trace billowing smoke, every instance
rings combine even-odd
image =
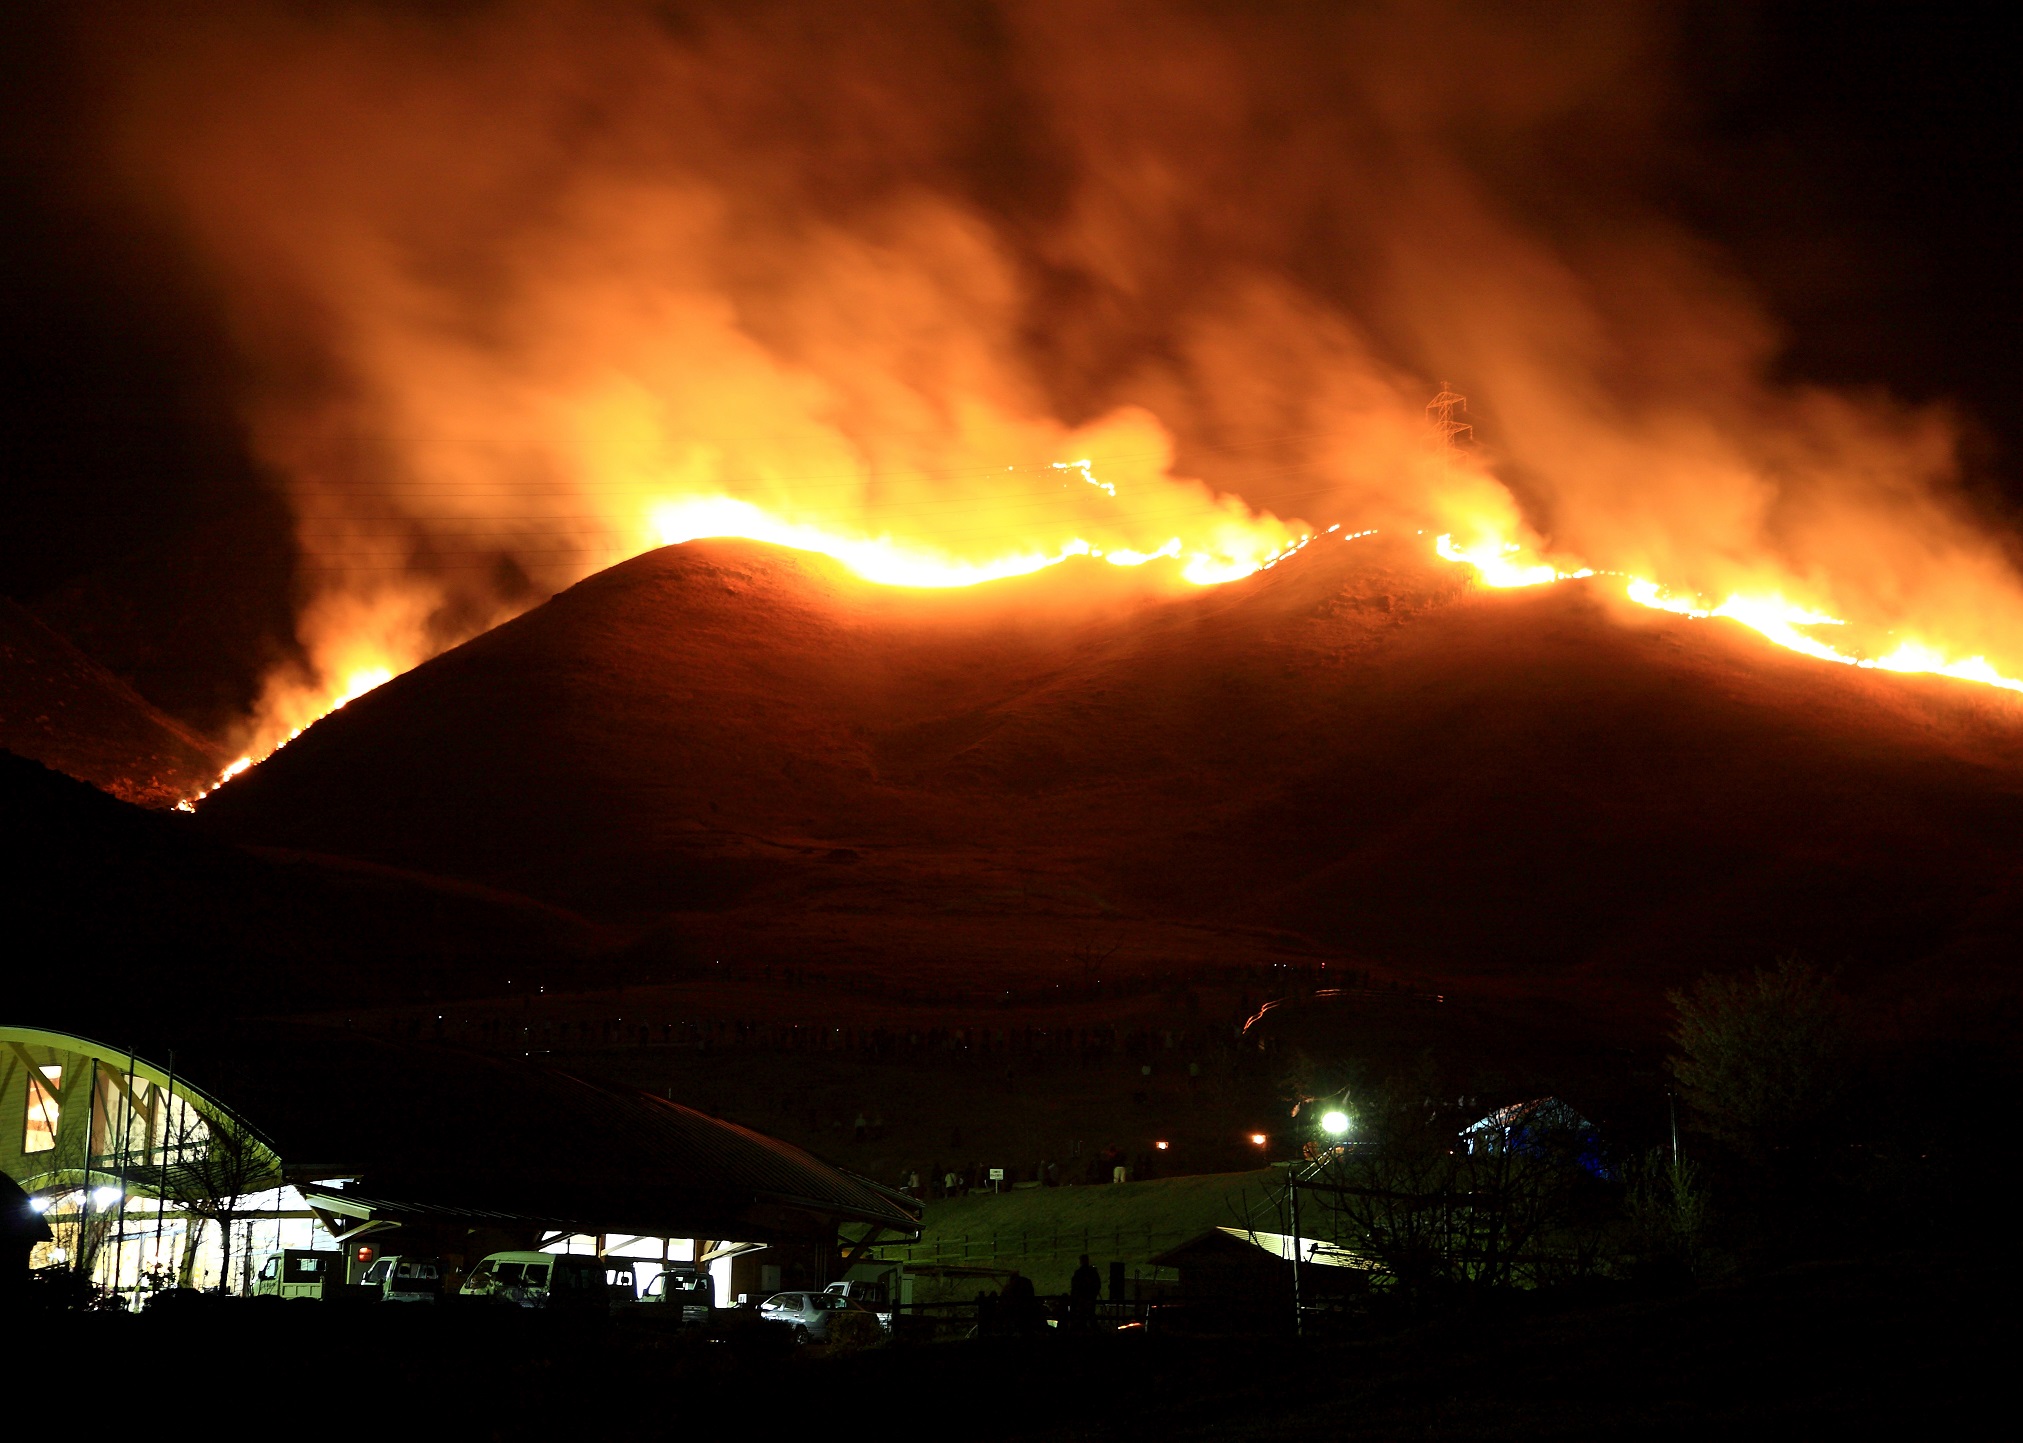
[[[1949,418],[1870,397],[1772,383],[1777,331],[1706,247],[1630,197],[1668,121],[1664,14],[1628,6],[1021,4],[600,4],[234,5],[105,35],[121,106],[110,133],[123,171],[158,201],[215,277],[254,380],[246,405],[261,454],[289,484],[308,568],[301,636],[314,673],[274,678],[258,745],[385,669],[398,670],[606,564],[664,540],[717,532],[829,538],[893,580],[959,580],[1085,547],[1113,554],[1175,550],[1197,580],[1244,572],[1313,524],[1414,526],[1652,578],[1684,596],[1752,592],[1841,616],[1872,652],[1909,639],[2023,669],[2023,597],[2001,540],[1959,499]],[[1461,465],[1428,460],[1423,405],[1444,380],[1476,398],[1484,443]]]

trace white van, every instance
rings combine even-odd
[[[489,1254],[472,1269],[460,1288],[461,1296],[532,1308],[587,1308],[601,1310],[635,1295],[631,1265],[588,1255],[554,1254],[536,1251],[512,1251]]]
[[[438,1259],[388,1255],[375,1260],[362,1275],[361,1284],[376,1290],[384,1302],[437,1302],[442,1292],[442,1269]]]

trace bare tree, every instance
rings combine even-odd
[[[1629,1247],[1633,1262],[1646,1267],[1671,1268],[1690,1273],[1697,1267],[1708,1216],[1708,1199],[1698,1166],[1671,1149],[1652,1149],[1630,1167],[1624,1201],[1631,1227]]]
[[[1571,1122],[1548,1116],[1530,1118],[1522,1128],[1464,1139],[1459,1116],[1425,1098],[1371,1116],[1366,1141],[1321,1153],[1308,1173],[1312,1195],[1324,1205],[1335,1241],[1365,1255],[1410,1295],[1452,1287],[1492,1288],[1541,1285],[1591,1274],[1600,1266],[1615,1195],[1596,1174],[1592,1137]]]
[[[279,1181],[276,1160],[271,1150],[246,1127],[227,1114],[207,1115],[192,1107],[173,1108],[163,1136],[166,1150],[164,1199],[179,1206],[189,1221],[178,1272],[178,1286],[191,1287],[203,1225],[215,1222],[221,1235],[220,1287],[230,1275],[232,1245],[231,1226],[240,1198]]]

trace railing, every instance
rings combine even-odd
[[[1107,1229],[1040,1229],[874,1245],[868,1252],[879,1260],[919,1267],[990,1267],[1033,1259],[1074,1259],[1085,1254],[1094,1259],[1145,1259],[1199,1236],[1200,1228],[1179,1229],[1117,1226]]]
[[[1049,1333],[1073,1335],[1080,1330],[1066,1294],[1035,1298],[1035,1310],[1023,1321],[1006,1312],[995,1299],[980,1306],[977,1301],[902,1304],[894,1307],[896,1336],[919,1342],[946,1342],[981,1337],[1006,1337]],[[1163,1299],[1155,1297],[1120,1300],[1099,1300],[1093,1307],[1087,1331],[1096,1334],[1113,1333],[1132,1324],[1143,1325],[1151,1308]]]

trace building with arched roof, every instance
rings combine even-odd
[[[846,1228],[860,1247],[872,1238],[917,1233],[918,1205],[904,1195],[832,1166],[789,1144],[652,1095],[533,1063],[310,1026],[272,1024],[177,1038],[176,1047],[120,1048],[70,1033],[0,1026],[0,1167],[32,1197],[55,1233],[42,1258],[87,1268],[102,1281],[133,1289],[149,1279],[239,1288],[254,1250],[303,1246],[431,1253],[456,1265],[504,1248],[597,1249],[623,1238],[638,1256],[719,1266],[723,1292],[733,1289],[728,1259],[741,1254],[754,1291],[773,1279],[819,1283],[838,1268]]]

